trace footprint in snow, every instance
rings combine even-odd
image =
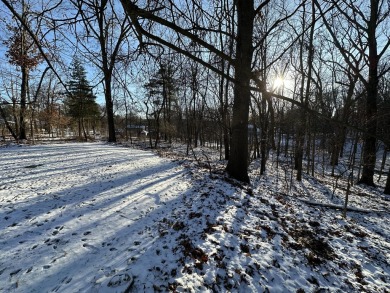
[[[131,274],[127,272],[123,272],[116,275],[111,278],[107,285],[109,287],[114,287],[122,286],[126,285],[126,290],[124,291],[128,292],[128,291],[133,284],[134,283],[134,279],[132,275]]]
[[[83,246],[84,247],[91,250],[91,252],[95,254],[98,253],[99,249],[93,245],[86,243],[84,243]]]
[[[44,242],[47,246],[51,246],[54,248],[52,249],[57,249],[57,245],[64,245],[68,243],[69,241],[70,240],[66,240],[61,238],[52,238],[54,239],[49,238],[44,241]]]
[[[67,284],[71,282],[72,278],[73,277],[66,277],[60,282],[63,283]]]
[[[61,284],[59,284],[52,289],[51,292],[61,292],[60,289],[62,285],[63,284],[67,284],[71,282],[72,278],[70,277],[66,277],[59,283]]]
[[[52,258],[51,263],[53,263],[57,261],[59,259],[63,258],[67,256],[67,253],[64,251],[62,251],[62,254],[58,255],[58,254],[54,257]]]
[[[17,269],[17,270],[11,272],[10,275],[11,277],[17,274],[21,271],[21,269]]]

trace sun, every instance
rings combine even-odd
[[[276,89],[282,88],[285,82],[284,78],[282,77],[276,77],[274,80],[273,84],[273,88]]]

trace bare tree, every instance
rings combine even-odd
[[[131,27],[126,17],[123,17],[117,7],[115,7],[115,1],[109,0],[98,1],[94,0],[84,1],[78,0],[72,2],[77,9],[85,29],[83,34],[77,33],[77,29],[75,29],[78,38],[85,51],[89,56],[89,60],[100,69],[103,76],[104,93],[107,113],[108,133],[108,142],[116,142],[114,115],[114,106],[112,92],[112,81],[114,69],[116,62],[123,61],[129,57],[129,51],[124,52],[125,44],[130,32]],[[98,50],[93,50],[90,40],[96,40],[98,44]],[[126,48],[129,49],[128,45]]]
[[[126,12],[129,16],[139,35],[140,41],[144,37],[170,48],[198,62],[213,71],[234,81],[234,98],[232,124],[231,153],[226,170],[232,177],[249,183],[249,178],[247,173],[248,163],[248,126],[250,91],[250,80],[254,77],[252,73],[253,39],[253,31],[254,19],[257,14],[261,12],[262,8],[268,4],[269,0],[264,1],[255,9],[253,0],[246,1],[242,0],[235,1],[237,20],[237,30],[235,52],[235,59],[232,59],[229,55],[219,50],[206,39],[200,36],[208,36],[216,31],[211,28],[204,28],[195,23],[188,23],[188,27],[182,23],[187,20],[185,16],[175,4],[171,3],[170,8],[159,4],[154,8],[145,9],[139,7],[132,1],[121,1]],[[195,42],[204,49],[228,62],[234,66],[234,78],[228,76],[218,68],[204,60],[194,55],[180,44],[190,44],[188,43]],[[172,30],[182,38],[179,44],[173,44],[164,39],[164,36],[154,34],[150,27],[144,28],[143,23],[145,26],[156,23],[168,29]],[[207,16],[208,14],[205,9],[199,10],[207,4],[195,1],[196,3],[187,2],[187,6],[197,10]],[[141,21],[140,18],[148,21]],[[260,80],[258,84],[263,84]],[[190,41],[184,41],[185,38]],[[257,75],[254,79],[258,79]]]
[[[324,23],[336,47],[352,71],[359,75],[359,79],[363,82],[366,91],[365,120],[364,145],[363,154],[363,168],[362,175],[359,182],[369,185],[374,185],[374,172],[376,160],[377,122],[377,113],[378,83],[381,76],[390,69],[390,64],[381,64],[381,59],[385,62],[384,57],[390,46],[390,39],[383,27],[389,26],[389,21],[390,11],[388,2],[381,0],[370,0],[368,7],[365,0],[358,3],[349,0],[337,1],[332,0],[322,5],[315,1],[316,5],[320,12]],[[355,62],[361,57],[358,56],[363,56],[364,63],[367,67],[367,71],[360,71]],[[354,50],[350,51],[345,47],[345,43],[349,43],[354,44]],[[381,44],[377,43],[380,38],[383,38]],[[328,14],[324,11],[328,8]]]
[[[24,26],[20,24],[16,26],[8,26],[8,28],[12,33],[11,37],[4,43],[8,46],[8,50],[6,54],[11,64],[13,64],[20,67],[21,76],[20,97],[19,127],[19,139],[27,139],[27,135],[25,118],[27,107],[27,99],[29,87],[29,81],[30,71],[36,67],[41,62],[43,58],[36,45]],[[23,0],[22,3],[22,10],[21,17],[23,22],[31,28],[31,22],[29,19],[29,14],[31,13],[28,9],[27,3]]]

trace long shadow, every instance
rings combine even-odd
[[[40,154],[30,154],[33,152],[46,150],[45,156],[50,157],[60,157],[63,155],[69,154],[69,151],[61,151],[69,148],[69,145],[60,145],[54,144],[56,145],[47,145],[31,146],[19,147],[21,146],[0,149],[0,153],[2,156],[1,160],[4,162],[13,161],[13,157],[9,157],[10,153],[15,153],[21,160],[25,156],[31,159],[39,159],[43,156]],[[85,152],[87,145],[84,145],[76,148],[72,146],[74,153],[80,153]]]
[[[53,209],[64,208],[63,214],[66,212],[66,207],[70,207],[98,198],[100,191],[106,191],[111,189],[112,186],[118,189],[123,186],[132,184],[144,176],[161,172],[166,172],[175,167],[173,164],[167,164],[165,165],[147,169],[137,173],[137,177],[134,176],[130,177],[127,175],[115,179],[111,179],[106,182],[94,182],[75,188],[76,187],[71,187],[60,192],[55,192],[56,196],[49,199],[46,198],[40,199],[42,196],[37,195],[35,198],[38,200],[31,203],[31,200],[21,201],[12,205],[14,211],[26,210],[31,212],[25,222],[30,222],[35,218],[39,217],[39,215],[44,214]],[[141,184],[132,192],[138,192],[159,182],[163,182],[166,178],[161,178],[145,184]],[[132,194],[124,195],[120,194],[110,198],[110,202],[118,201]],[[0,212],[0,218],[8,217],[11,221],[12,212]],[[0,222],[0,230],[11,224],[9,220]],[[87,206],[83,209],[77,212],[83,215],[89,211]],[[103,202],[95,207],[98,208],[107,203]],[[67,218],[65,216],[62,222],[65,222]],[[40,229],[38,226],[34,229]],[[100,183],[100,187],[96,185]],[[45,208],[41,209],[43,205]],[[87,189],[90,192],[86,192]]]
[[[129,181],[129,176],[125,176],[106,182],[96,190],[96,193],[90,192],[79,197],[78,194],[85,192],[85,190],[96,188],[96,183],[92,183],[81,186],[77,188],[70,188],[56,193],[57,197],[52,199],[27,204],[20,208],[31,212],[22,227],[15,225],[15,230],[13,234],[18,234],[9,242],[4,241],[4,236],[2,240],[3,251],[9,255],[9,250],[16,246],[15,255],[25,252],[35,253],[33,251],[46,246],[54,252],[64,249],[69,241],[81,233],[85,233],[99,227],[99,223],[106,221],[111,217],[120,215],[126,217],[130,215],[117,212],[119,205],[122,210],[127,209],[131,216],[133,206],[136,199],[131,198],[136,194],[146,189],[155,187],[184,174],[183,171],[171,173],[170,170],[178,165],[171,163],[164,163],[163,165],[138,172],[138,178],[131,178]],[[115,190],[119,190],[121,186],[130,185],[146,175],[163,173],[169,172],[168,176],[155,177],[145,182],[140,182],[138,186],[128,192],[115,194],[109,201],[111,208],[107,208],[107,201],[103,201],[98,204],[92,203],[103,194],[98,192],[103,188],[105,193],[110,186],[115,186]],[[21,232],[20,229],[39,216],[43,216],[43,220],[51,220],[46,214],[55,214],[56,210],[61,209],[60,204],[66,208],[59,214],[55,215],[56,218],[51,218],[56,223],[47,225],[52,229],[45,228],[45,224],[37,226],[33,229],[28,228]],[[93,212],[106,208],[106,216],[86,225],[83,221],[90,213],[93,217]],[[66,229],[66,223],[80,218],[80,227],[79,231]],[[26,263],[25,268],[33,268],[40,260],[32,260],[31,264]],[[157,193],[150,192],[157,205],[161,200]],[[127,231],[133,226],[144,226],[144,224],[130,224],[123,229]],[[28,292],[33,292],[36,287],[38,291],[40,284],[36,283],[36,286],[29,287]],[[30,239],[24,243],[17,242],[21,239],[27,238],[23,233],[28,234]],[[51,264],[42,265],[43,270],[49,270]],[[140,217],[148,212],[141,211],[136,214]],[[162,207],[153,211],[152,215],[159,214],[158,210],[164,208]],[[129,199],[133,200],[124,206],[123,201]],[[108,247],[109,255],[115,255],[115,250],[113,253]],[[61,257],[52,260],[60,262]],[[86,249],[93,248],[93,245],[88,245]],[[80,262],[80,254],[75,261]],[[137,219],[129,219],[129,223]],[[53,225],[57,228],[52,230]],[[65,209],[69,206],[72,209]],[[89,204],[94,204],[92,208]]]
[[[139,232],[144,230],[146,227],[150,227],[167,215],[172,207],[180,203],[181,199],[180,196],[175,199],[168,201],[151,211],[149,209],[146,213],[138,212],[138,218],[125,220],[123,227],[118,226],[119,220],[122,214],[118,214],[116,206],[106,211],[107,216],[83,226],[76,230],[70,230],[65,233],[61,232],[43,245],[47,245],[49,249],[55,245],[58,251],[62,244],[61,240],[57,242],[52,240],[59,239],[70,239],[69,243],[73,243],[76,235],[83,235],[88,231],[92,232],[83,238],[95,237],[96,232],[101,234],[100,226],[105,226],[108,221],[112,222],[113,233],[99,238],[95,241],[91,240],[80,241],[78,245],[73,245],[76,256],[71,261],[62,265],[57,269],[58,275],[57,279],[59,283],[66,277],[61,272],[71,274],[72,282],[68,285],[71,286],[78,281],[83,281],[87,286],[92,285],[84,280],[91,280],[105,269],[109,269],[127,265],[128,261],[135,255],[139,256],[150,247],[158,235],[157,231],[153,231],[150,235],[144,235],[140,238]],[[29,292],[39,291],[47,280],[47,276],[40,279],[36,278],[33,284],[29,284]],[[37,260],[32,260],[32,262],[25,264],[27,268],[39,266],[44,267],[47,263]],[[85,275],[91,271],[87,270],[85,274],[78,267],[86,265],[96,267],[96,272],[92,272],[92,275]],[[126,216],[130,216],[134,202],[130,202],[121,210],[127,210]],[[121,241],[126,241],[129,246],[119,245],[125,249],[122,251],[115,247]],[[117,196],[120,198],[129,198],[133,192]],[[171,175],[171,180],[183,174],[179,174]],[[128,248],[134,246],[137,241],[136,248],[129,252]],[[169,179],[165,177],[158,180],[159,183]],[[91,212],[95,212],[100,209],[95,206]],[[142,191],[142,187],[138,187],[136,192]],[[66,250],[66,242],[61,250]],[[149,188],[155,185],[148,183]],[[91,259],[91,254],[97,256]],[[77,269],[77,276],[73,273]],[[67,284],[61,284],[66,288]],[[105,261],[100,261],[103,257]]]
[[[319,183],[316,179],[311,177],[312,176],[304,176],[305,181],[297,182],[294,183],[303,189],[302,190],[306,193],[304,194],[313,200],[314,199],[320,200],[322,199],[332,203],[333,204],[343,204],[344,200],[344,198],[342,194],[341,196],[336,192],[333,196],[333,190],[329,187],[322,183]],[[316,196],[311,195],[316,193]]]
[[[38,168],[26,169],[22,171],[24,177],[20,174],[22,169],[18,167],[17,169],[17,173],[16,175],[20,178],[15,178],[15,176],[12,176],[12,181],[4,183],[7,178],[6,174],[3,178],[3,184],[7,183],[12,186],[13,183],[22,182],[29,178],[33,179],[40,178],[40,173],[52,172],[54,175],[54,171],[64,173],[66,169],[70,172],[67,173],[75,173],[77,174],[84,170],[89,171],[91,167],[97,168],[102,167],[106,167],[110,164],[115,163],[128,162],[129,159],[133,159],[134,156],[130,157],[123,156],[125,157],[122,159],[116,159],[110,158],[110,162],[105,161],[97,163],[89,158],[88,164],[84,165],[80,165],[79,161],[68,157],[66,166],[61,165],[60,167],[56,168],[49,169],[44,166],[39,166],[39,163],[36,167]],[[152,158],[152,155],[145,152],[145,155],[141,156],[137,156],[137,160],[148,158]],[[54,160],[47,163],[49,164],[58,165],[58,157],[56,154]],[[4,170],[4,173],[9,173],[12,169],[6,167],[6,170]],[[99,155],[95,155],[88,153],[88,157],[99,157]],[[73,156],[73,153],[70,153],[70,156]],[[72,163],[75,162],[76,164]],[[85,155],[82,156],[85,157]],[[3,162],[3,160],[0,161]]]
[[[123,247],[119,251],[111,251],[107,248],[105,249],[97,250],[97,256],[103,254],[108,259],[113,260],[103,265],[97,260],[93,263],[87,263],[90,258],[89,254],[78,255],[77,260],[68,263],[61,267],[62,272],[72,271],[74,267],[77,267],[77,263],[84,263],[89,266],[97,267],[97,273],[102,274],[102,271],[114,268],[130,266],[132,262],[136,262],[136,258],[140,258],[152,248],[152,244],[156,241],[163,241],[164,236],[160,238],[155,224],[167,218],[172,218],[176,220],[180,220],[180,216],[187,217],[191,211],[199,211],[205,206],[212,206],[219,209],[219,205],[215,205],[214,198],[207,197],[206,193],[213,186],[208,185],[200,189],[194,189],[184,190],[179,197],[173,200],[165,202],[162,206],[151,211],[146,215],[132,223],[129,220],[129,225],[116,230],[114,234],[110,235],[104,239],[104,242],[113,242],[113,239],[119,239],[126,242],[127,246],[122,244]],[[206,230],[208,223],[215,223],[217,216],[225,210],[224,209],[214,211],[217,213],[206,214],[202,220],[202,224]],[[86,279],[93,280],[94,275],[85,275],[92,272],[87,271],[85,274],[77,272],[78,276],[73,276],[72,282],[79,280]],[[39,280],[34,284],[29,285],[29,289],[40,290],[43,280]],[[139,232],[145,230],[145,226],[154,228],[149,235],[143,235],[140,237]],[[162,201],[158,194],[152,192],[151,195],[157,202]],[[156,257],[156,263],[148,264],[152,268],[153,264],[161,266],[160,259]],[[186,212],[172,214],[179,209]],[[90,283],[87,282],[85,290],[89,289]],[[215,192],[224,192],[221,188]],[[181,173],[175,176],[181,176],[185,173]],[[149,182],[149,187],[155,186]],[[192,208],[188,209],[188,206],[193,204]],[[80,233],[86,230],[84,226]],[[63,284],[63,289],[69,285]],[[105,218],[100,221],[106,221],[109,219]],[[159,181],[166,181],[163,177]],[[178,235],[184,231],[177,231]],[[227,202],[227,206],[233,204]],[[100,223],[96,223],[96,229]],[[123,260],[123,254],[127,255]],[[115,211],[111,214],[117,215]],[[225,193],[224,196],[231,196]],[[139,272],[138,273],[143,274],[146,272]],[[136,188],[141,190],[142,188]]]
[[[103,190],[108,190],[114,186],[118,188],[123,185],[132,184],[139,179],[134,176],[131,177],[127,174],[120,178],[113,179],[111,178],[106,181],[100,182],[100,186],[93,182],[85,185],[62,190],[59,192],[56,191],[53,198],[48,199],[49,194],[44,197],[38,195],[33,199],[38,199],[32,202],[31,198],[24,201],[20,201],[15,204],[14,203],[2,205],[2,211],[0,214],[0,218],[4,218],[6,220],[1,222],[0,227],[3,228],[10,225],[17,227],[20,223],[12,223],[12,212],[17,210],[30,211],[26,218],[25,222],[30,222],[35,218],[39,217],[40,214],[46,213],[51,209],[60,207],[65,208],[78,202],[87,201],[91,198],[96,197],[96,193]],[[158,166],[141,171],[137,170],[137,175],[139,178],[155,173],[167,171],[175,166],[171,164],[166,164],[162,166]],[[140,185],[139,190],[148,187],[146,186]],[[6,208],[13,208],[10,210],[6,211]],[[115,197],[110,200],[114,201]],[[84,194],[81,196],[77,196],[80,194]],[[85,168],[89,168],[86,165]]]
[[[233,234],[239,231],[231,231],[225,234],[224,229],[228,229],[237,230],[237,225],[233,222],[231,227],[225,227],[231,225],[225,217],[225,212],[236,208],[244,199],[237,195],[238,191],[228,183],[221,180],[222,179],[212,180],[206,172],[193,181],[194,187],[181,197],[181,205],[164,217],[164,223],[170,223],[171,227],[169,237],[174,239],[170,241],[177,246],[170,247],[167,245],[177,262],[173,266],[180,265],[172,270],[179,272],[185,270],[191,270],[191,280],[197,277],[202,278],[203,271],[195,265],[203,262],[200,251],[215,251],[219,254],[226,250],[239,249],[239,245],[236,241],[237,237]],[[142,274],[139,281],[134,289],[134,293],[140,290],[153,291],[153,279],[156,279],[156,286],[161,275],[160,269],[153,269],[163,266],[170,272],[169,265],[157,260],[150,265],[151,271],[147,273]],[[161,290],[168,290],[168,282],[173,284],[177,278],[173,275],[170,279],[165,281]],[[241,215],[236,215],[238,221],[245,220]],[[210,259],[216,255],[206,255]],[[230,217],[235,217],[234,212]],[[219,270],[216,266],[213,270]],[[185,259],[185,268],[184,266],[183,259]]]
[[[12,168],[7,167],[7,172],[10,173],[14,171],[20,174],[21,169],[26,168],[24,172],[28,179],[40,178],[40,174],[50,172],[52,173],[48,175],[55,175],[58,173],[63,173],[67,170],[70,174],[74,173],[78,173],[84,170],[88,170],[90,168],[89,164],[85,166],[74,166],[73,162],[79,162],[79,158],[83,158],[85,161],[85,151],[84,155],[80,155],[80,151],[75,151],[72,153],[66,152],[67,156],[66,160],[67,162],[67,166],[63,166],[56,168],[51,168],[46,166],[54,166],[58,165],[58,161],[62,161],[61,160],[58,154],[52,154],[53,160],[48,162],[45,158],[45,164],[41,166],[39,161],[29,159],[25,164],[16,166]],[[92,164],[94,168],[103,167],[107,167],[108,163],[106,162],[99,162],[101,163],[94,162],[94,159],[100,157],[100,153],[107,153],[107,151],[100,151],[102,152],[88,153],[88,163]],[[111,159],[110,164],[120,163],[128,161],[128,157],[125,156],[121,159]],[[26,177],[22,177],[18,178],[13,177],[11,182],[8,184],[13,184],[24,181]],[[151,158],[150,153],[145,152],[145,155],[137,155],[138,159]],[[35,164],[36,168],[27,168],[30,166],[34,167]],[[49,155],[46,153],[45,157]],[[12,160],[16,160],[13,157]],[[127,152],[130,154],[132,152]],[[77,157],[74,156],[77,154]],[[1,160],[2,162],[5,160]]]

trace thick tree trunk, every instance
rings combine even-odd
[[[249,183],[248,168],[248,124],[250,96],[250,89],[251,65],[253,50],[252,40],[254,16],[254,0],[237,0],[237,34],[236,55],[235,74],[234,97],[232,125],[231,151],[229,160],[226,169],[229,175],[236,179]]]
[[[378,0],[371,0],[371,11],[370,20],[368,23],[368,40],[369,54],[368,58],[369,62],[369,76],[366,88],[367,92],[366,109],[366,131],[364,135],[363,164],[363,168],[362,175],[358,183],[368,184],[366,185],[374,186],[374,172],[376,160],[376,144],[377,122],[377,106],[378,84],[379,79],[378,76],[378,69],[379,57],[377,52],[376,29],[378,14]]]
[[[107,32],[104,30],[106,29],[104,21],[104,11],[107,5],[107,1],[102,1],[98,7],[96,7],[97,15],[99,26],[99,32],[98,37],[101,49],[102,59],[102,69],[104,76],[105,96],[105,100],[107,116],[108,138],[108,142],[116,142],[113,101],[112,98],[112,89],[111,85],[112,79],[113,64],[109,61],[114,62],[112,56],[109,57],[106,45]]]
[[[366,185],[374,186],[374,172],[376,160],[376,139],[375,135],[377,131],[377,119],[376,115],[377,111],[376,98],[377,94],[375,88],[378,86],[373,84],[369,86],[367,100],[366,108],[367,112],[366,123],[366,132],[364,135],[363,163],[363,168],[362,175],[358,183],[368,184]],[[373,82],[368,83],[374,83]]]
[[[225,86],[224,98],[223,109],[223,127],[224,127],[223,132],[223,136],[225,155],[225,160],[229,160],[230,156],[230,135],[229,114],[228,110],[229,104],[229,82],[227,79]],[[230,66],[228,66],[228,71],[230,68]]]
[[[115,128],[113,104],[111,90],[111,78],[106,76],[105,81],[105,97],[107,116],[108,136],[108,142],[116,142]]]

